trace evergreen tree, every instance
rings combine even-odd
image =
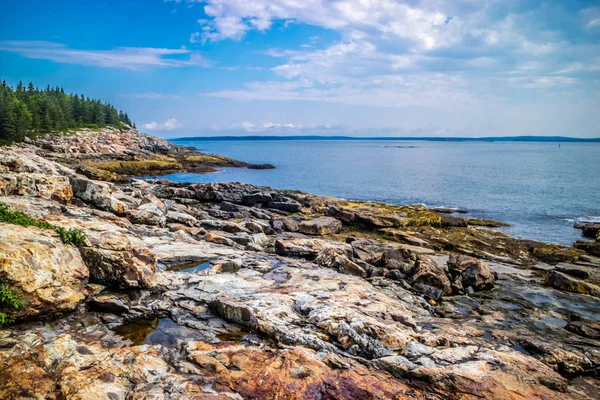
[[[5,127],[8,139],[18,141],[23,140],[30,127],[32,117],[25,104],[17,98],[15,97],[8,103],[5,120]]]
[[[39,133],[57,131],[88,126],[92,127],[119,126],[126,124],[133,126],[128,114],[118,110],[108,103],[104,103],[97,99],[92,99],[83,95],[66,94],[63,88],[47,85],[44,90],[40,90],[31,82],[25,87],[21,81],[14,89],[3,81],[0,85],[0,141],[21,141],[28,135]]]

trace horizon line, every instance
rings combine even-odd
[[[165,139],[171,141],[196,140],[221,140],[225,141],[242,140],[346,140],[369,141],[374,141],[378,140],[391,141],[395,140],[408,141],[486,141],[490,142],[495,141],[545,142],[600,142],[600,137],[588,138],[561,136],[505,136],[483,137],[437,137],[431,136],[409,137],[405,136],[393,137],[338,136],[326,135],[293,135],[289,136],[275,135],[264,136],[262,135],[242,135],[240,136],[230,135],[224,136],[196,136],[172,138]]]

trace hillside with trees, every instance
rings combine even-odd
[[[0,86],[0,142],[21,141],[28,137],[41,133],[66,131],[78,128],[100,128],[108,126],[119,127],[123,124],[134,126],[127,114],[114,108],[111,104],[77,94],[66,94],[63,88],[46,86],[42,91],[31,83],[26,88],[21,82],[14,88],[8,85],[4,80]]]

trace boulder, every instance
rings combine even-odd
[[[584,237],[593,238],[591,239],[596,239],[597,237],[600,233],[600,223],[584,223],[586,224],[577,225],[574,227],[581,229]]]
[[[341,232],[342,227],[342,223],[338,220],[334,218],[330,217],[319,217],[314,219],[303,221],[299,225],[299,231],[306,234],[322,236],[330,234],[336,234]]]
[[[591,295],[596,297],[600,297],[600,287],[597,286],[555,270],[551,270],[548,274],[546,279],[546,283],[557,289],[569,292]]]
[[[250,195],[255,195],[261,190],[255,186],[247,184],[243,184],[238,182],[219,182],[221,183],[198,184],[189,185],[189,189],[194,192],[193,197],[196,199],[204,201],[224,201],[237,204],[255,205],[254,204],[244,203],[244,199],[248,199]]]
[[[441,225],[444,227],[467,227],[468,223],[466,219],[462,218],[458,218],[447,215],[441,215]]]
[[[347,208],[339,207],[331,207],[327,209],[327,215],[328,215],[344,222],[349,223],[353,223],[357,222],[358,218],[357,212],[353,210]]]
[[[367,272],[358,264],[348,258],[343,249],[335,248],[328,248],[319,253],[314,262],[324,267],[331,268],[342,273],[359,276],[363,278],[367,277]]]
[[[264,221],[248,220],[250,221],[245,221],[243,224],[244,228],[253,233],[272,233],[273,231],[269,222]]]
[[[362,239],[358,240],[353,240],[351,243],[354,255],[356,258],[371,264],[375,264],[379,263],[383,254],[389,247],[379,241],[368,239]]]
[[[417,257],[414,253],[407,249],[399,248],[389,248],[384,251],[380,259],[380,266],[387,269],[394,270],[398,270],[405,275],[414,265]]]
[[[73,191],[74,196],[85,202],[90,204],[103,210],[112,212],[118,215],[123,215],[128,207],[121,201],[112,196],[111,187],[108,183],[92,181],[86,178],[80,177],[71,177],[70,181]]]
[[[594,321],[570,321],[564,328],[569,331],[588,338],[596,340],[600,340],[600,322]]]
[[[270,193],[264,192],[256,192],[243,196],[242,199],[242,204],[249,206],[253,206],[257,204],[263,204],[272,201],[272,197]]]
[[[180,212],[169,211],[168,213],[167,211],[166,217],[169,222],[177,222],[190,226],[194,226],[197,222],[196,218],[186,213]]]
[[[153,210],[143,209],[136,209],[134,210],[126,210],[125,214],[128,220],[135,224],[139,224],[157,226],[163,226],[166,224],[166,220],[165,216],[161,213],[157,213]]]
[[[110,231],[98,232],[86,230],[86,234],[91,246],[80,247],[81,255],[90,272],[90,280],[97,283],[120,289],[133,288],[145,288],[154,286],[153,276],[156,269],[156,258],[145,245],[138,239],[132,236]]]
[[[121,314],[129,311],[129,300],[127,295],[123,293],[119,294],[115,293],[101,293],[91,297],[89,304],[91,309],[96,311],[113,313],[114,314]]]
[[[205,232],[207,233],[203,236],[205,241],[217,244],[225,245],[231,247],[236,247],[236,244],[237,245],[235,241],[224,236],[211,232]],[[248,243],[250,243],[251,239],[248,239]]]
[[[387,236],[396,241],[403,242],[416,246],[421,246],[428,247],[429,243],[426,241],[417,237],[407,233],[401,230],[392,228],[385,228],[380,230],[380,232]]]
[[[600,241],[592,242],[581,240],[576,242],[572,245],[577,249],[582,250],[589,254],[593,256],[600,257]]]
[[[474,291],[488,289],[493,286],[494,283],[497,278],[496,274],[481,260],[470,257],[458,255],[452,255],[447,263],[449,271],[454,280],[459,280],[461,285],[455,284],[456,290],[459,294],[461,287],[464,288],[472,287]]]
[[[275,241],[275,249],[277,254],[287,256],[307,258],[311,260],[315,258],[324,250],[331,247],[333,248],[340,249],[349,257],[353,254],[350,245],[333,242],[330,242],[319,239],[291,238],[293,239],[279,239]]]
[[[271,221],[271,225],[273,229],[277,232],[281,232],[285,231],[292,232],[297,232],[300,228],[299,222],[292,218],[286,217],[281,217],[283,218],[278,218]]]
[[[417,284],[424,284],[441,290],[443,295],[451,295],[452,293],[451,283],[444,268],[428,256],[418,256],[414,266],[408,273],[408,281],[413,287]]]
[[[16,289],[23,300],[27,301],[26,306],[13,315],[18,318],[34,316],[62,311],[70,311],[76,308],[85,298],[89,272],[77,248],[70,245],[63,244],[58,235],[51,231],[30,227],[26,228],[20,226],[0,223],[0,275],[6,282],[8,287]]]
[[[239,212],[241,208],[241,207],[235,204],[225,201],[221,203],[220,202],[219,208],[220,206],[220,210],[227,212]]]
[[[550,264],[565,263],[573,263],[578,261],[579,257],[583,254],[581,250],[588,251],[582,248],[578,250],[578,241],[572,246],[576,248],[550,244],[536,244],[531,251],[533,256],[542,262]]]
[[[302,205],[298,202],[294,200],[287,198],[282,198],[276,201],[271,201],[267,204],[267,208],[288,212],[300,212],[302,209]]]
[[[5,173],[0,175],[0,195],[11,195],[30,196],[56,200],[62,203],[69,203],[73,196],[73,191],[68,177],[60,176],[53,176],[36,173]]]
[[[574,265],[566,264],[558,264],[555,269],[560,272],[580,279],[586,279],[590,278],[590,272],[584,267]]]

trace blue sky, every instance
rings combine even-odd
[[[598,1],[484,0],[206,0],[155,0],[87,1],[7,0],[0,16],[0,77],[13,85],[20,81],[63,86],[68,91],[101,98],[127,111],[142,130],[165,137],[205,135],[288,135],[310,134],[372,136],[453,136],[552,135],[600,137],[600,5]]]

